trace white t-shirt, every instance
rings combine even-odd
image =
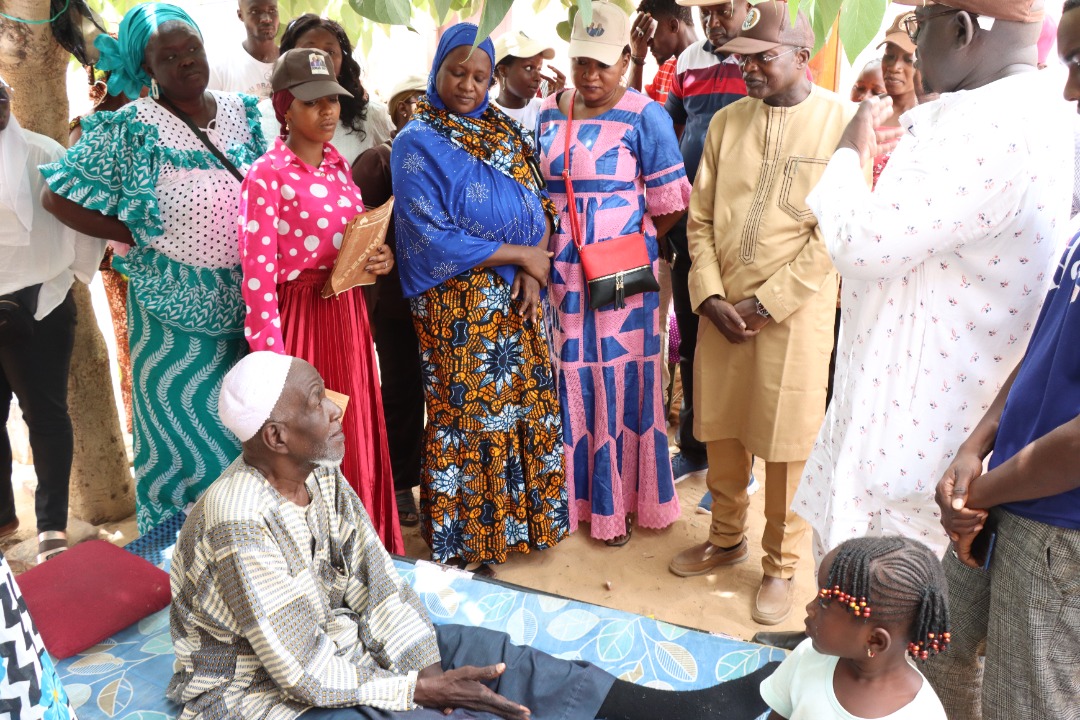
[[[833,688],[833,678],[839,658],[822,654],[813,649],[812,640],[808,639],[801,643],[779,667],[774,674],[760,684],[760,694],[767,704],[776,712],[788,720],[864,720],[844,709],[836,697]],[[903,708],[878,720],[947,720],[944,709],[930,685],[924,678],[922,686],[913,700]]]
[[[494,105],[500,109],[506,114],[520,123],[531,133],[535,133],[540,108],[543,102],[543,98],[533,98],[522,108],[505,108],[493,99],[491,101]]]
[[[262,99],[268,98],[271,93],[270,77],[275,63],[264,63],[253,57],[239,43],[232,46],[231,51],[223,53],[220,57],[216,57],[211,67],[208,89],[249,94]]]

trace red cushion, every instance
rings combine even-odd
[[[20,575],[16,580],[30,614],[49,653],[56,659],[67,658],[99,643],[123,629],[168,606],[170,601],[170,576],[145,560],[106,541],[92,540],[81,543]]]

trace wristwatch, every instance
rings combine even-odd
[[[756,314],[762,317],[768,319],[772,317],[769,312],[761,302],[755,296],[756,308]]]
[[[638,57],[631,55],[631,59],[634,64],[642,67],[645,63],[645,57]]]

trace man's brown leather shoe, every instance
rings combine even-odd
[[[707,541],[687,549],[675,556],[669,564],[669,569],[673,574],[683,577],[697,576],[708,573],[717,567],[737,564],[745,561],[748,557],[748,547],[745,537],[737,546],[729,550],[725,550]]]
[[[756,622],[763,625],[773,625],[781,623],[790,615],[793,606],[794,590],[794,584],[792,579],[783,579],[765,575],[756,596],[754,606],[751,613],[752,619]]]

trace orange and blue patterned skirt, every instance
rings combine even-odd
[[[502,563],[511,551],[523,552],[555,546],[568,532],[569,522],[560,412],[541,312],[530,318],[520,317],[510,297],[510,286],[492,270],[475,269],[452,278],[411,300],[414,324],[420,341],[428,422],[425,429],[420,500],[421,531],[436,561]]]

